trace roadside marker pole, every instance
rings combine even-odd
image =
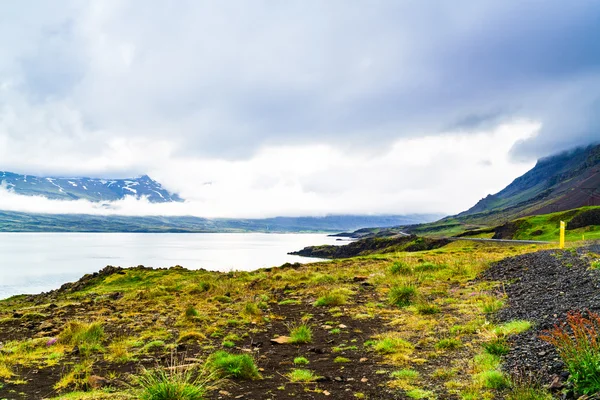
[[[564,221],[560,221],[560,236],[559,247],[560,249],[564,249],[565,243],[565,223]]]

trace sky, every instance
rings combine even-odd
[[[0,9],[0,170],[36,175],[126,177],[147,174],[187,200],[184,204],[156,205],[130,199],[114,204],[111,212],[236,217],[258,217],[280,215],[455,213],[468,208],[485,195],[498,191],[532,167],[539,157],[600,140],[600,1],[407,1],[389,0],[187,1],[167,2],[143,0],[27,1],[1,3]],[[103,212],[90,202],[68,203],[19,196],[0,187],[0,209],[45,212]]]

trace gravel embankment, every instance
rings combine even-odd
[[[531,371],[538,375],[548,384],[554,375],[562,375],[565,379],[564,366],[553,347],[538,337],[543,331],[564,320],[567,312],[575,310],[600,312],[600,270],[589,270],[590,262],[589,251],[600,253],[600,245],[593,245],[574,252],[567,251],[549,250],[508,258],[492,265],[482,276],[486,279],[505,282],[505,291],[508,297],[507,305],[494,316],[500,323],[516,319],[530,320],[535,326],[529,331],[511,338],[511,350],[504,360],[504,368],[508,371]]]

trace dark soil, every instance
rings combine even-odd
[[[354,398],[354,393],[361,393],[370,399],[409,399],[402,392],[388,388],[389,373],[397,368],[385,364],[383,358],[363,345],[371,336],[381,331],[386,322],[378,317],[366,320],[352,319],[352,313],[344,306],[339,307],[344,315],[333,317],[328,307],[315,307],[312,303],[313,299],[302,299],[301,303],[288,305],[270,304],[270,313],[276,317],[243,340],[238,342],[232,352],[253,354],[264,379],[252,381],[231,380],[209,394],[208,399],[240,399],[255,400],[278,399],[347,399]],[[98,357],[94,364],[93,374],[101,377],[116,376],[120,377],[107,382],[111,387],[125,389],[129,387],[126,375],[139,373],[140,369],[172,364],[176,358],[178,364],[191,363],[206,359],[207,351],[196,344],[178,344],[175,354],[165,350],[142,355],[137,361],[123,364],[111,364]],[[74,352],[66,355],[63,363],[54,367],[35,367],[18,370],[19,374],[28,378],[25,383],[15,384],[9,383],[0,388],[0,399],[42,399],[58,395],[52,386],[65,374],[65,365],[81,361],[81,356]],[[0,325],[0,344],[10,340],[56,335],[59,331],[61,322],[56,322],[48,329],[40,329],[40,322],[23,321],[18,314]],[[50,321],[66,321],[80,317],[104,305],[111,308],[113,300],[107,298],[106,304],[84,300],[76,306],[58,307],[48,307],[45,311]],[[313,340],[309,345],[273,344],[270,339],[289,333],[288,325],[300,322],[303,316],[311,315],[308,323],[313,329]],[[380,301],[373,286],[364,282],[356,282],[357,294],[351,299],[354,304]],[[315,371],[320,377],[316,383],[291,383],[286,375],[295,367]],[[106,334],[111,337],[129,334],[127,326],[106,325]],[[68,291],[83,287],[100,275],[88,275],[77,283],[64,286],[61,290]],[[293,359],[301,356],[311,361],[307,366],[294,366]],[[277,301],[294,298],[283,292],[274,294]],[[338,356],[348,358],[349,362],[335,363],[334,359]],[[213,343],[217,348],[221,347],[222,338],[214,338]],[[46,300],[57,294],[52,292],[40,296]],[[341,333],[330,333],[331,328],[339,328]],[[240,326],[239,335],[245,334],[245,328]],[[117,268],[104,273],[120,273]],[[348,348],[341,351],[334,351],[335,347]],[[115,313],[124,312],[117,307]],[[37,296],[32,296],[31,301],[37,300]]]
[[[564,372],[564,366],[553,347],[538,337],[542,332],[563,321],[569,311],[600,311],[600,271],[589,269],[590,265],[589,258],[586,254],[590,251],[599,250],[598,246],[581,249],[577,252],[567,251],[548,250],[505,259],[491,266],[482,276],[486,279],[506,282],[504,288],[508,298],[508,304],[495,315],[499,323],[517,319],[529,320],[534,324],[534,328],[511,338],[511,350],[504,360],[503,367],[510,372],[518,371],[534,373],[542,379],[544,383],[549,383],[557,375],[562,375],[563,379],[567,376]]]

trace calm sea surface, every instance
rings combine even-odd
[[[75,281],[85,274],[98,271],[107,265],[127,267],[141,265],[152,267],[165,267],[180,265],[190,269],[201,268],[220,271],[239,270],[252,270],[264,267],[277,266],[287,262],[311,262],[315,259],[287,255],[287,253],[311,245],[344,243],[323,234],[202,233],[196,234],[86,233],[0,233],[0,299],[17,294],[33,294],[58,288],[65,282]]]

